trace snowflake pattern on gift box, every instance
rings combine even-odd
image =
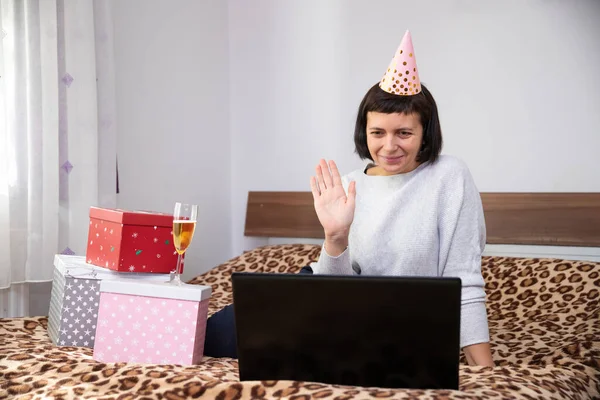
[[[58,343],[62,345],[93,347],[94,343],[97,317],[97,309],[100,296],[99,290],[99,281],[86,279],[79,279],[67,278],[64,290],[64,303],[61,312],[61,328],[59,332]]]
[[[141,225],[108,223],[98,216],[93,216],[90,221],[86,253],[88,263],[123,272],[136,272],[169,274],[174,268],[177,261],[177,253],[173,254],[174,249],[172,241],[171,227]]]
[[[201,303],[202,312],[198,313],[198,302],[167,299],[156,297],[142,297],[113,293],[109,294],[103,293],[100,312],[100,324],[98,334],[112,339],[104,341],[98,341],[97,345],[96,354],[103,353],[103,358],[96,360],[106,362],[120,362],[128,360],[128,354],[136,353],[141,361],[155,363],[188,365],[192,363],[194,349],[196,344],[204,341],[203,335],[196,336],[196,325],[202,330],[204,325],[196,324],[197,316],[207,312],[208,301]],[[102,321],[107,321],[107,325],[103,325]],[[126,353],[123,348],[129,349]]]

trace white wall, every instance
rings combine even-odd
[[[199,205],[200,212],[195,238],[186,255],[184,278],[189,278],[207,270],[229,258],[231,253],[230,184],[231,167],[228,98],[228,39],[227,3],[219,0],[117,0],[113,1],[117,129],[117,139],[120,187],[118,206],[122,208],[172,212],[175,201],[192,202]]]
[[[231,183],[233,255],[266,241],[243,237],[246,197],[249,190],[309,190],[309,177],[320,157],[335,159],[343,173],[363,165],[353,153],[352,134],[356,109],[366,90],[381,78],[406,29],[411,30],[422,81],[429,87],[438,102],[445,142],[444,153],[454,154],[467,162],[481,191],[600,191],[600,165],[597,154],[600,144],[600,1],[564,1],[534,0],[485,1],[475,0],[431,1],[382,1],[334,0],[325,1],[229,0],[229,42],[232,179]]]
[[[261,0],[197,1],[131,0],[114,2],[118,150],[121,192],[118,207],[169,211],[176,200],[196,201],[202,210],[197,239],[189,252],[187,278],[266,241],[243,236],[247,195],[250,190],[309,190],[309,178],[320,157],[335,159],[343,173],[364,165],[353,153],[352,134],[356,109],[365,91],[381,78],[406,28],[412,31],[421,76],[438,101],[445,138],[444,153],[454,154],[466,160],[481,191],[600,191],[600,166],[595,154],[600,145],[600,76],[600,2],[592,0],[574,2],[539,0],[479,1],[317,0],[295,1]]]

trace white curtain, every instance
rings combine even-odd
[[[116,161],[112,32],[109,2],[102,0],[0,0],[0,18],[2,39],[0,43],[0,317],[29,315],[29,283],[52,280],[53,260],[55,253],[85,254],[90,206],[114,206],[116,202]]]

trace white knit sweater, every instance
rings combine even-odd
[[[361,169],[341,177],[346,192],[350,181],[356,181],[356,203],[355,216],[350,230],[348,247],[340,256],[332,257],[323,248],[319,261],[312,265],[315,274],[347,274],[413,276],[437,276],[460,277],[462,281],[462,297],[460,347],[489,341],[488,323],[485,305],[484,281],[481,274],[481,257],[486,241],[485,224],[480,196],[467,166],[457,158],[443,155],[434,163],[424,163],[408,173],[389,176],[369,176]]]

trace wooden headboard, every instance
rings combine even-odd
[[[600,247],[600,193],[481,193],[487,229],[487,244],[547,245],[560,246],[581,246]],[[303,238],[323,238],[323,231],[315,212],[311,192],[257,192],[249,192],[245,228],[245,236],[252,236]]]

